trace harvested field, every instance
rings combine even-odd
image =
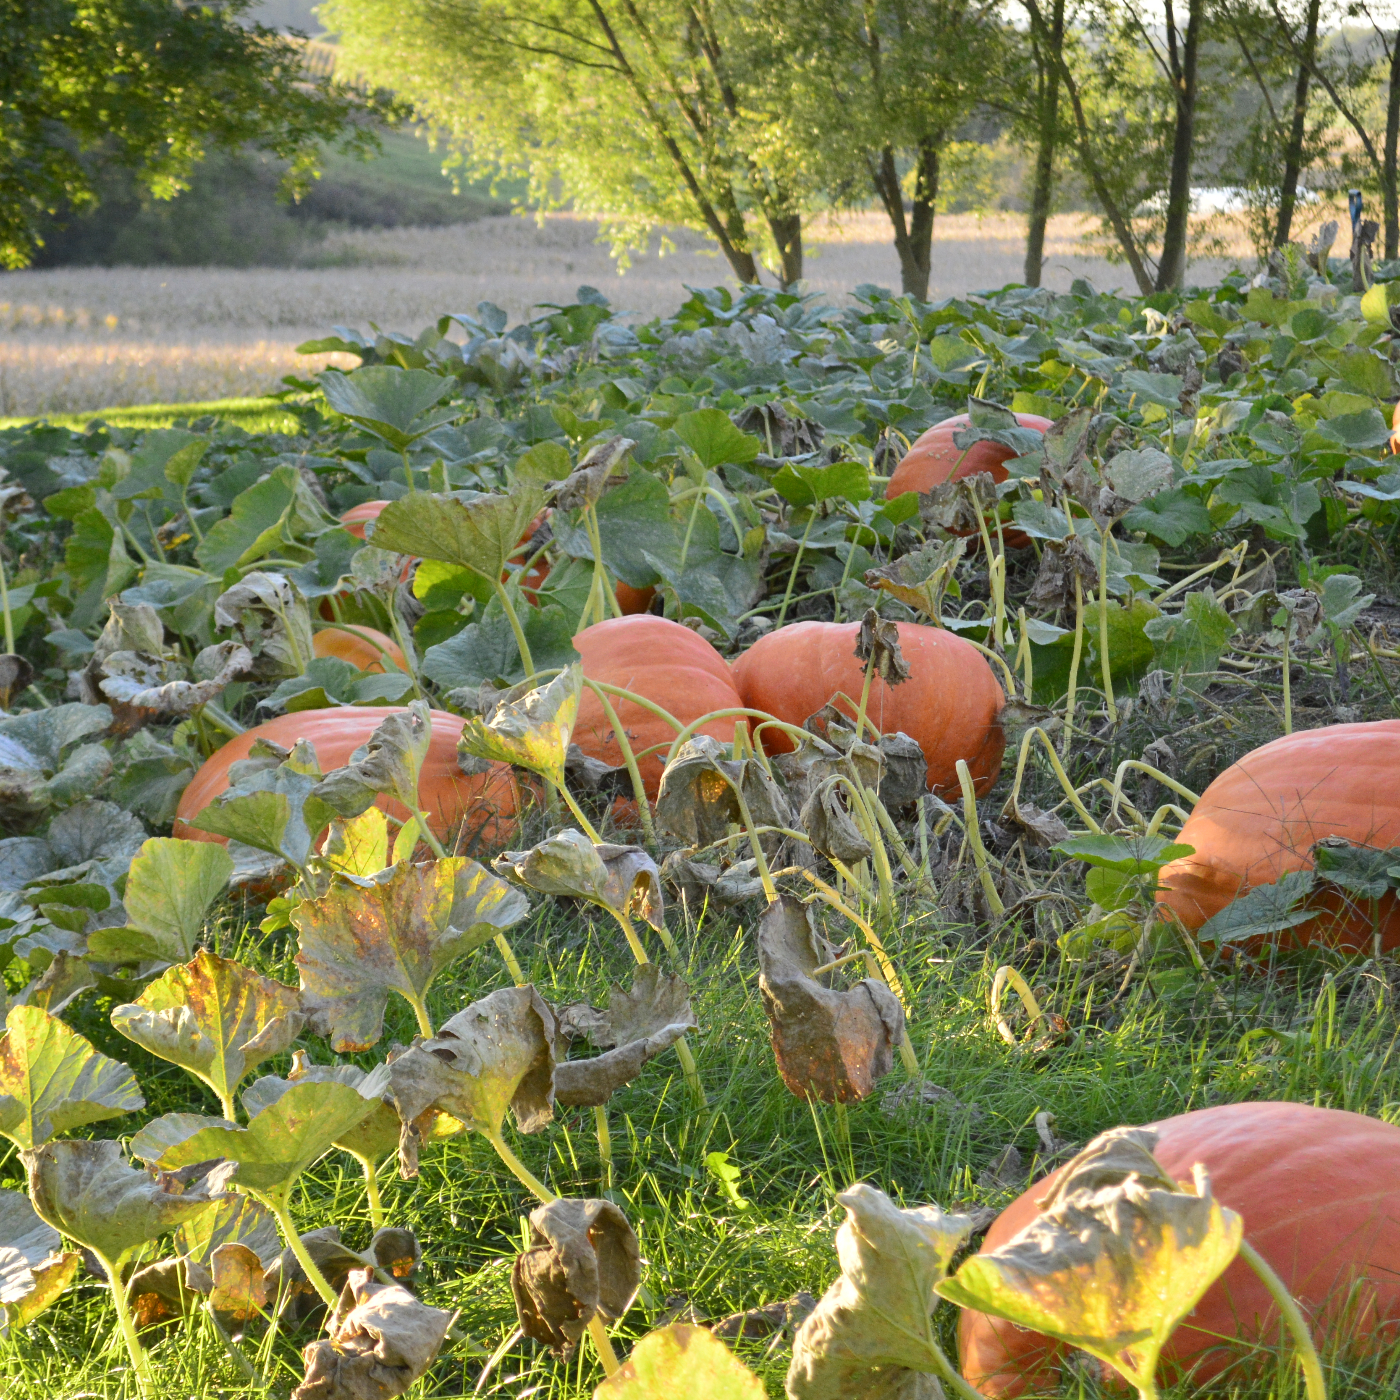
[[[90,411],[110,405],[212,399],[265,393],[287,372],[313,373],[336,357],[298,357],[295,347],[337,325],[417,331],[447,310],[470,309],[483,298],[499,303],[517,320],[538,302],[571,301],[579,284],[592,283],[640,319],[675,309],[683,284],[706,285],[729,281],[727,265],[697,235],[677,230],[665,255],[640,257],[620,276],[592,221],[556,214],[542,224],[513,216],[442,228],[355,231],[333,236],[318,252],[323,266],[302,269],[70,268],[0,275],[0,415]],[[1020,279],[1025,223],[1020,216],[941,218],[935,233],[933,298]],[[816,223],[808,234],[808,286],[836,300],[862,281],[898,287],[898,266],[883,217],[872,213]],[[1074,214],[1052,220],[1045,283],[1063,289],[1078,275],[1103,287],[1128,286],[1127,269],[1082,254],[1080,238],[1092,222]],[[1216,278],[1231,265],[1213,260],[1192,268],[1201,278]],[[1253,260],[1241,238],[1231,248],[1245,265]]]

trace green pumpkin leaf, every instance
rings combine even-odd
[[[110,1140],[80,1141],[69,1140],[49,1143],[23,1153],[32,1201],[38,1215],[56,1230],[95,1252],[110,1267],[116,1267],[130,1251],[167,1233],[203,1209],[209,1197],[202,1189],[179,1194],[166,1189],[162,1178],[129,1165],[118,1142]],[[206,1154],[202,1162],[217,1154]]]
[[[1137,504],[1123,518],[1123,529],[1130,531],[1142,531],[1174,548],[1193,535],[1210,533],[1214,526],[1209,513],[1200,499],[1179,488],[1160,492]]]
[[[233,862],[223,845],[172,838],[151,838],[145,842],[129,870],[123,901],[129,923],[125,929],[98,929],[89,938],[89,952],[95,957],[115,961],[184,961],[192,956],[209,908],[225,889],[233,872]]]
[[[1052,848],[1058,853],[1084,861],[1090,865],[1128,874],[1139,874],[1160,869],[1164,865],[1183,856],[1194,854],[1195,847],[1174,842],[1159,836],[1123,836],[1105,833],[1091,833],[1059,842]]]
[[[237,1164],[236,1180],[242,1187],[281,1204],[301,1173],[332,1149],[335,1140],[346,1135],[374,1111],[384,1090],[382,1079],[366,1080],[361,1090],[338,1082],[304,1082],[295,1085],[249,1120],[247,1127],[193,1114],[169,1114],[148,1124],[131,1141],[132,1152],[168,1171],[221,1157]]]
[[[325,895],[301,901],[290,916],[300,935],[296,962],[301,974],[303,1003],[315,1032],[327,1036],[338,1052],[366,1049],[379,1039],[390,991],[396,991],[416,1008],[421,1026],[427,1021],[423,999],[440,970],[518,922],[529,910],[525,897],[474,861],[460,856],[420,865],[403,862],[365,878],[336,872]]]
[[[997,1316],[1068,1343],[1110,1364],[1138,1389],[1152,1389],[1160,1351],[1173,1331],[1235,1257],[1244,1231],[1241,1217],[1214,1201],[1205,1169],[1197,1167],[1196,1193],[1185,1192],[1160,1168],[1151,1154],[1157,1135],[1148,1129],[1117,1128],[1096,1138],[1069,1165],[1041,1205],[1042,1213],[1025,1229],[998,1248],[967,1259],[954,1277],[938,1283],[937,1292],[957,1305]]]
[[[39,1007],[20,1005],[9,1009],[4,1036],[0,1036],[0,1133],[24,1149],[34,1148],[60,1133],[141,1109],[145,1103],[130,1068],[99,1053],[85,1038]]]
[[[329,523],[293,465],[285,463],[235,497],[229,515],[212,526],[195,550],[195,559],[207,573],[220,577],[231,567],[242,567],[277,551],[288,534]]]
[[[187,964],[174,966],[148,986],[137,1001],[114,1008],[110,1017],[116,1030],[151,1053],[186,1070],[211,1088],[225,1108],[231,1107],[237,1084],[263,1060],[287,1050],[305,1024],[297,991],[203,949]]]
[[[1200,943],[1225,945],[1270,936],[1316,917],[1316,911],[1306,906],[1306,900],[1316,884],[1313,871],[1286,872],[1277,882],[1258,886],[1239,896],[1203,924],[1196,936]]]
[[[745,465],[757,457],[762,447],[761,439],[737,428],[722,409],[708,407],[683,414],[673,423],[674,431],[707,469],[713,469],[726,464]]]
[[[773,476],[772,485],[785,500],[798,507],[812,507],[825,500],[836,498],[854,502],[870,499],[871,487],[865,466],[858,461],[848,460],[828,465],[792,462],[786,464]]]
[[[421,670],[423,675],[448,691],[460,688],[477,688],[488,682],[505,688],[528,680],[513,631],[498,600],[494,598],[485,610],[479,623],[472,623],[426,651]],[[541,608],[517,606],[517,611],[536,669],[544,670],[571,665],[580,660],[572,640],[576,621],[558,604]]]
[[[376,547],[469,568],[495,585],[531,521],[543,505],[543,495],[537,486],[525,483],[507,495],[466,492],[451,496],[417,491],[389,504],[378,518],[373,539]]]
[[[899,1371],[935,1372],[938,1334],[933,1322],[934,1291],[973,1225],[968,1217],[946,1214],[936,1206],[900,1210],[881,1190],[859,1183],[837,1196],[848,1214],[835,1239],[842,1273],[796,1333],[786,1392],[794,1400],[834,1400],[875,1393],[915,1393],[893,1382]]]
[[[1173,616],[1161,615],[1146,622],[1142,632],[1152,641],[1158,667],[1171,673],[1182,672],[1189,689],[1200,691],[1206,687],[1210,673],[1215,670],[1226,643],[1236,630],[1236,624],[1224,607],[1216,601],[1213,590],[1206,588],[1188,594],[1181,612]]]
[[[596,845],[576,829],[568,828],[525,851],[505,851],[493,859],[493,868],[517,884],[544,894],[585,899],[617,914],[639,913],[655,927],[664,927],[664,904],[658,867],[643,847],[605,844]]]
[[[361,367],[347,374],[334,370],[323,371],[318,380],[332,409],[381,437],[393,449],[400,452],[431,431],[459,416],[462,410],[449,407],[431,411],[456,386],[453,378],[421,369],[404,369],[387,365]]]
[[[412,688],[412,678],[403,672],[367,673],[336,657],[317,657],[310,661],[302,674],[284,679],[271,694],[258,702],[258,708],[274,714],[357,705],[383,705],[400,703]]]

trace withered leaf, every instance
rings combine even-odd
[[[81,1261],[79,1254],[62,1252],[60,1233],[39,1217],[23,1192],[0,1190],[0,1308],[3,1312],[3,1332],[9,1327],[26,1325],[41,1313],[70,1283]]]
[[[662,773],[656,808],[658,824],[692,845],[708,845],[726,836],[731,823],[741,823],[742,816],[736,791],[742,795],[756,826],[791,826],[791,809],[781,790],[756,758],[734,759],[727,756],[727,748],[708,735],[697,734],[680,747]]]
[[[1075,580],[1079,581],[1081,597],[1087,598],[1098,585],[1098,566],[1077,536],[1064,541],[1044,540],[1038,575],[1026,600],[1029,606],[1042,609],[1074,608],[1076,595]]]
[[[966,551],[968,540],[960,535],[927,542],[918,550],[902,556],[879,568],[867,571],[864,576],[865,586],[885,591],[903,603],[939,623],[944,596],[951,590],[958,592],[955,581],[956,571]]]
[[[813,1096],[826,1102],[862,1100],[873,1091],[876,1081],[892,1068],[894,1047],[903,1033],[904,1017],[900,1004],[883,982],[868,978],[849,990],[836,990],[812,978],[811,973],[830,959],[832,950],[816,932],[810,906],[786,894],[770,905],[759,923],[760,992],[769,1021],[772,1044],[784,1082],[799,1097]]]
[[[945,1214],[938,1206],[899,1209],[884,1193],[862,1182],[837,1197],[849,1214],[837,1233],[836,1246],[842,1273],[796,1333],[786,1389],[791,1400],[850,1400],[867,1396],[932,1397],[940,1393],[935,1383],[920,1381],[907,1373],[928,1373],[937,1370],[937,1341],[932,1319],[934,1289],[972,1226],[967,1217]]]
[[[403,1394],[426,1371],[438,1353],[455,1314],[423,1304],[402,1286],[376,1283],[371,1270],[352,1270],[345,1284],[329,1338],[311,1343],[304,1349],[305,1379],[293,1394],[293,1400],[385,1400]]]
[[[217,628],[233,628],[253,659],[253,673],[264,679],[302,675],[314,655],[312,628],[307,604],[294,583],[283,574],[252,571],[214,601],[214,621]]]
[[[707,1328],[675,1322],[645,1336],[614,1375],[598,1385],[593,1400],[765,1400],[767,1393],[761,1381]]]
[[[403,1125],[400,1147],[400,1170],[405,1177],[416,1177],[423,1115],[434,1108],[491,1137],[499,1133],[507,1108],[513,1109],[521,1132],[537,1132],[553,1119],[555,1020],[534,986],[501,989],[473,1003],[446,1022],[435,1038],[418,1043],[388,1065],[389,1081]]]
[[[515,690],[506,692],[489,714],[468,717],[458,742],[459,752],[470,757],[507,762],[540,774],[556,786],[563,786],[570,740],[577,715],[583,677],[581,665],[572,665],[545,686],[525,690],[517,699]]]
[[[574,470],[554,491],[551,503],[564,510],[579,510],[595,504],[604,495],[609,479],[624,462],[636,443],[630,439],[619,436],[591,447]]]
[[[654,963],[635,968],[630,992],[615,984],[610,990],[607,1007],[599,1010],[584,1002],[570,1004],[558,1012],[558,1031],[566,1039],[585,1037],[598,1048],[607,1049],[645,1039],[672,1025],[696,1026],[688,985],[679,975],[665,973]]]
[[[531,1244],[516,1260],[510,1277],[520,1325],[525,1335],[548,1346],[567,1359],[595,1315],[615,1322],[625,1313],[640,1283],[640,1255],[638,1241],[623,1212],[609,1200],[564,1198],[538,1207],[530,1214]]]
[[[296,961],[301,977],[303,1003],[314,1031],[329,1038],[337,1052],[367,1049],[379,1039],[390,991],[396,992],[418,1008],[438,973],[457,958],[487,942],[526,915],[530,906],[522,894],[474,861],[460,856],[417,865],[405,861],[367,877],[335,872],[325,895],[301,901],[290,916],[300,935]]]
[[[856,825],[847,807],[844,785],[838,777],[824,782],[814,790],[801,810],[799,821],[811,840],[813,848],[823,855],[849,865],[869,857],[872,850],[871,845]]]
[[[13,653],[0,654],[0,709],[8,709],[15,697],[23,693],[33,681],[34,675],[32,665],[23,657]]]
[[[1138,1389],[1152,1388],[1160,1351],[1174,1329],[1236,1256],[1242,1236],[1242,1220],[1213,1198],[1205,1169],[1197,1166],[1194,1193],[1183,1190],[1152,1158],[1156,1135],[1151,1129],[1117,1128],[1098,1136],[1072,1161],[1041,1204],[1042,1212],[1030,1225],[999,1248],[967,1259],[954,1277],[938,1283],[938,1292],[952,1301],[1062,1340],[1110,1364]]]
[[[659,871],[652,857],[640,846],[592,843],[583,833],[569,827],[525,851],[506,851],[493,859],[493,869],[519,884],[542,893],[585,899],[617,914],[639,915],[654,927],[664,928],[664,904]]]
[[[862,617],[854,654],[861,663],[871,667],[874,673],[892,687],[909,679],[911,671],[902,654],[897,623],[881,618],[877,610],[870,608]]]

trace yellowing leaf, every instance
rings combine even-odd
[[[618,1371],[595,1389],[594,1400],[765,1400],[766,1393],[762,1383],[726,1346],[704,1327],[674,1324],[644,1336]]]
[[[499,702],[489,716],[469,717],[459,740],[459,751],[471,757],[501,761],[523,767],[540,774],[557,786],[563,787],[567,753],[578,709],[582,683],[582,669],[577,663],[545,686],[532,689],[515,699],[513,690]]]

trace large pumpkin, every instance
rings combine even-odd
[[[1277,881],[1284,873],[1312,868],[1311,848],[1320,839],[1337,836],[1358,844],[1387,847],[1400,843],[1400,719],[1323,727],[1283,737],[1257,748],[1219,775],[1207,788],[1177,838],[1196,851],[1162,868],[1160,901],[1193,931],[1249,888]],[[1366,900],[1349,901],[1334,889],[1314,897],[1320,916],[1279,936],[1290,944],[1324,941],[1343,948],[1370,950],[1373,932],[1370,908]],[[1384,946],[1400,945],[1400,904],[1387,893],[1377,909]]]
[[[460,829],[462,851],[499,849],[515,833],[519,793],[510,766],[495,762],[485,774],[466,775],[457,764],[457,742],[465,721],[461,717],[433,709],[431,745],[420,775],[419,798],[433,831],[443,839]],[[175,835],[198,840],[222,840],[187,824],[229,785],[229,767],[248,756],[255,740],[262,737],[290,749],[300,738],[312,742],[323,772],[343,766],[388,715],[401,712],[403,707],[345,707],[333,709],[301,711],[276,717],[230,740],[200,767],[181,798],[174,827]],[[381,795],[377,804],[393,817],[404,820],[409,814],[398,801]]]
[[[1157,1122],[1156,1158],[1175,1180],[1190,1181],[1194,1163],[1205,1164],[1217,1199],[1243,1216],[1245,1237],[1274,1268],[1321,1334],[1345,1307],[1346,1336],[1368,1345],[1395,1339],[1400,1319],[1400,1128],[1359,1114],[1295,1103],[1251,1102],[1200,1110]],[[1272,1299],[1252,1269],[1237,1258],[1176,1331],[1162,1353],[1166,1369],[1193,1370],[1197,1381],[1216,1375],[1248,1353],[1250,1342],[1276,1343],[1280,1328]],[[971,1310],[960,1316],[959,1345],[963,1375],[987,1396],[1007,1397],[1056,1388],[1064,1347],[1043,1335]],[[982,1247],[983,1254],[1002,1245],[1030,1224],[1059,1172],[1027,1190],[994,1221]]]
[[[341,515],[340,522],[349,534],[361,540],[366,539],[366,523],[377,519],[380,514],[391,503],[386,500],[372,500],[357,505]]]
[[[573,638],[586,678],[627,689],[654,702],[685,725],[714,710],[743,705],[725,661],[709,643],[690,629],[663,618],[644,613],[595,623]],[[649,796],[656,797],[666,753],[677,733],[669,724],[635,702],[609,697],[632,749],[639,757],[639,767]],[[623,762],[622,752],[596,694],[584,687],[573,738],[585,753],[615,766]],[[699,731],[727,743],[733,741],[734,717],[707,722]],[[641,750],[654,750],[642,758]]]
[[[333,657],[346,662],[364,672],[385,672],[385,654],[400,671],[407,672],[408,668],[403,652],[395,640],[378,630],[356,624],[352,626],[339,626],[323,627],[314,633],[313,650],[316,657]]]
[[[998,483],[1006,480],[1008,473],[1003,463],[1017,454],[1004,445],[984,440],[965,450],[957,447],[953,440],[954,433],[971,425],[968,414],[959,414],[944,420],[925,431],[914,443],[896,468],[887,485],[886,497],[891,500],[908,491],[926,493],[936,485],[986,472]],[[1052,425],[1052,420],[1034,414],[1016,413],[1020,426],[1044,432]],[[1003,541],[1010,548],[1026,548],[1031,541],[1019,530],[1003,529]]]
[[[955,762],[966,759],[978,794],[986,793],[998,774],[1006,741],[998,718],[1005,695],[986,661],[972,645],[945,629],[901,622],[897,625],[901,647],[911,678],[893,688],[877,677],[873,680],[866,713],[884,734],[902,730],[920,744],[928,764],[930,787],[942,796],[959,791]],[[807,621],[787,625],[762,638],[732,664],[733,677],[744,704],[799,726],[840,693],[858,703],[864,683],[864,666],[854,654],[860,624]],[[785,752],[793,747],[790,737],[771,727],[761,731],[768,752]],[[855,703],[837,702],[849,715],[855,715]]]

